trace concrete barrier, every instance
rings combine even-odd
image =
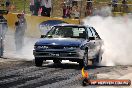
[[[118,16],[124,16],[128,14],[129,13],[117,12],[113,12],[113,16],[117,17]]]
[[[47,17],[37,16],[25,15],[26,21],[27,21],[27,25],[26,36],[35,37],[40,37],[41,33],[38,26],[39,26],[40,23],[45,21],[52,20],[61,20],[65,22],[75,24],[79,24],[79,20],[73,19],[69,19],[57,18],[53,18]],[[10,30],[15,31],[15,23],[17,19],[17,15],[16,17],[17,14],[10,13],[4,17],[7,19],[8,25]]]

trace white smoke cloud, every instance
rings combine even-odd
[[[7,58],[21,60],[33,60],[34,59],[33,52],[35,42],[39,39],[37,38],[33,38],[24,36],[24,44],[21,51],[16,51],[15,37],[14,32],[13,30],[12,32],[10,28],[6,34],[5,40],[4,43],[4,58]]]
[[[94,27],[97,31],[101,37],[104,41],[104,47],[105,51],[103,55],[103,60],[102,64],[105,65],[110,65],[108,66],[115,65],[132,65],[132,18],[129,16],[118,17],[114,17],[108,16],[110,17],[92,16],[94,17],[87,17],[87,18],[83,20],[85,25],[90,25]]]
[[[103,15],[101,16],[98,16],[88,17],[82,21],[84,21],[84,24],[93,26],[97,31],[101,37],[104,41],[104,47],[105,51],[104,51],[102,64],[105,65],[110,65],[108,66],[115,65],[132,65],[132,30],[132,14],[131,16],[115,17],[110,16],[107,15],[111,15],[111,8],[107,7],[107,9],[105,9],[106,7],[100,10],[96,10],[95,14],[101,15]],[[8,34],[10,35],[6,36],[5,45],[5,47],[6,55],[4,56],[9,55],[9,57],[20,58],[24,58],[30,60],[34,59],[33,54],[33,46],[37,39],[38,38],[30,38],[26,37],[25,42],[25,44],[23,48],[21,53],[13,53],[16,52],[15,49],[14,38],[14,34],[9,32]],[[107,16],[107,17],[101,17],[103,16]]]

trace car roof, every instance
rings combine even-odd
[[[61,26],[66,27],[70,26],[75,27],[91,27],[89,26],[77,24],[64,24],[66,23],[62,24],[54,25],[55,26]]]

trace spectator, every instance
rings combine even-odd
[[[67,12],[67,7],[65,3],[66,2],[62,3],[63,15],[62,17],[65,18],[67,17],[67,13],[66,10]]]
[[[72,0],[74,1],[72,1],[72,6],[77,6],[78,5],[77,1]]]
[[[76,3],[74,4],[73,4],[72,9],[73,13],[75,11],[77,7],[78,7]]]
[[[92,13],[92,8],[88,6],[86,6],[85,16],[90,16]]]
[[[72,14],[73,14],[75,19],[78,19],[80,16],[80,12],[79,8],[75,3],[74,6],[72,8]]]
[[[94,0],[87,0],[87,5],[89,8],[93,8],[92,7],[93,3],[92,5],[93,1]]]
[[[46,9],[46,16],[49,17],[50,17],[51,10],[52,6],[52,4],[51,0],[45,0],[45,4],[44,2]]]
[[[122,12],[128,12],[128,9],[127,0],[122,0],[122,7],[121,5],[122,9]]]
[[[10,9],[11,11],[16,10],[16,7],[14,3],[12,3],[10,7]]]
[[[0,25],[2,25],[0,29],[0,33],[3,33],[1,34],[3,39],[5,38],[5,34],[6,34],[8,28],[7,24],[7,20],[4,18],[3,13],[2,15],[0,11]],[[1,28],[2,28],[2,29],[1,30]]]
[[[92,10],[93,4],[93,0],[87,0],[87,7]]]
[[[78,6],[74,9],[76,10],[72,13],[74,13],[74,17],[75,19],[79,19],[80,15],[80,12]]]
[[[72,4],[73,0],[63,0],[62,6],[63,12],[63,16],[61,17],[66,18],[68,18],[66,17],[71,18],[72,10]]]
[[[16,26],[15,35],[15,39],[16,51],[20,51],[22,48],[24,44],[24,36],[26,28],[27,28],[26,19],[25,19],[23,14],[19,14],[17,15],[18,21],[15,22],[15,28]]]
[[[6,0],[5,5],[6,3],[6,10],[9,11],[10,7],[10,2],[11,4],[10,0]]]
[[[8,27],[7,24],[7,20],[4,18],[2,13],[0,11],[0,44],[1,42],[0,46],[1,44],[0,49],[0,57],[4,56],[3,55],[4,48],[3,43],[5,41],[3,41],[5,37],[5,35],[7,31]]]
[[[73,0],[66,0],[67,6],[72,7],[72,4]]]
[[[113,11],[116,11],[117,7],[118,0],[112,0],[112,3]]]
[[[92,0],[87,0],[87,4],[86,9],[85,16],[88,16],[92,14],[92,2],[93,4]]]
[[[71,7],[69,6],[67,6],[66,11],[66,17],[71,18]]]
[[[99,14],[100,10],[95,7],[93,10],[92,16],[100,15]]]
[[[30,9],[32,16],[34,13],[34,0],[30,0]]]
[[[45,6],[45,2],[46,4],[45,0],[41,0],[41,7],[42,9],[41,16],[46,16],[46,10],[47,10]]]
[[[122,0],[122,4],[127,4],[127,0]]]
[[[38,16],[38,12],[40,7],[40,1],[42,0],[34,0],[34,15]]]

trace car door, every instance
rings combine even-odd
[[[95,56],[97,56],[98,55],[102,45],[102,40],[96,31],[93,27],[90,27],[91,33],[92,31],[93,37],[96,39],[94,40],[95,46]]]
[[[88,35],[88,39],[89,37],[88,42],[88,58],[90,59],[94,59],[97,51],[96,50],[96,45],[97,47],[96,40],[93,38],[95,38],[91,28],[89,26],[87,29]]]

